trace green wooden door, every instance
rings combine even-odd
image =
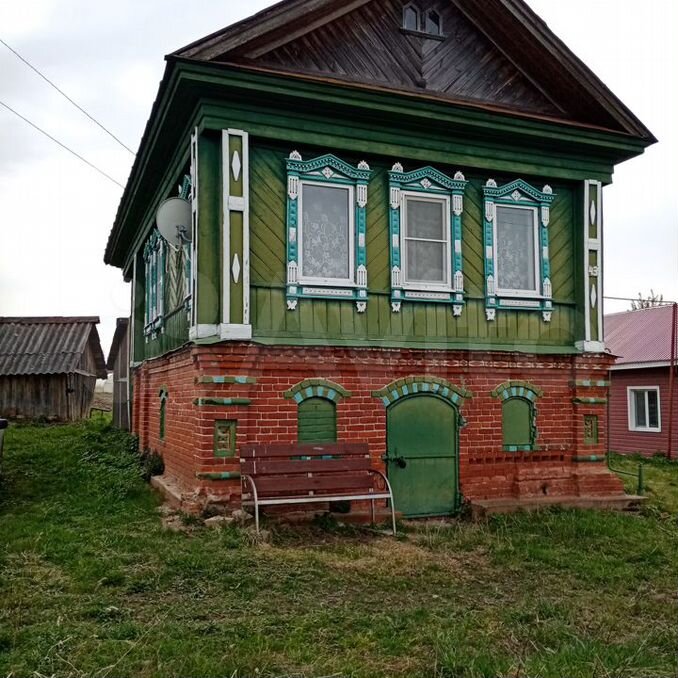
[[[451,514],[457,507],[458,479],[457,431],[457,413],[453,406],[438,397],[426,395],[416,395],[399,401],[390,407],[387,416],[387,472],[393,491],[396,510],[408,517]]]

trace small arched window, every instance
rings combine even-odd
[[[298,404],[298,443],[329,443],[337,441],[337,429],[336,402],[322,397],[309,397]]]
[[[166,389],[162,389],[159,394],[160,398],[159,426],[159,436],[160,440],[164,440],[166,431],[166,410],[167,402],[169,395],[168,391]]]
[[[527,451],[532,450],[535,438],[534,413],[534,407],[531,401],[521,397],[511,397],[502,402],[502,428],[504,449],[511,451]]]
[[[439,13],[434,10],[429,10],[426,14],[424,30],[427,33],[434,35],[442,35],[442,19]]]
[[[403,27],[407,30],[416,31],[420,31],[420,22],[419,11],[414,5],[407,5],[403,11]]]

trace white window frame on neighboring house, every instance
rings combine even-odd
[[[505,295],[515,297],[524,297],[532,299],[543,299],[540,276],[541,265],[540,260],[539,219],[538,212],[538,208],[534,206],[527,206],[498,204],[496,207],[496,217],[493,224],[494,246],[494,254],[497,270],[496,280],[497,282],[496,291],[498,295]],[[501,276],[501,272],[502,264],[499,256],[498,243],[498,229],[500,225],[499,211],[504,210],[523,210],[531,212],[533,216],[533,244],[534,278],[535,287],[531,289],[512,289],[499,287],[499,280]]]
[[[351,185],[340,183],[321,182],[305,180],[300,180],[298,201],[299,205],[298,235],[299,245],[299,267],[298,282],[302,284],[334,287],[339,286],[351,287],[356,286],[355,273],[355,187]],[[303,201],[304,189],[307,185],[346,191],[348,198],[347,202],[348,220],[348,251],[349,255],[348,266],[349,276],[345,278],[313,277],[303,275],[304,266],[303,257],[304,226],[303,215]]]
[[[629,431],[640,432],[648,432],[657,433],[661,432],[661,405],[660,390],[659,386],[627,386],[628,425]],[[648,392],[655,392],[657,396],[657,427],[643,426],[639,426],[636,420],[635,401],[635,392],[645,392],[645,407],[646,423],[649,424],[649,403]]]
[[[402,270],[402,289],[436,292],[453,292],[452,268],[453,264],[451,244],[452,239],[451,202],[449,195],[433,196],[429,193],[410,191],[402,191],[401,198],[402,241],[403,239],[402,254],[403,263]],[[407,244],[410,240],[437,242],[445,245],[445,257],[446,279],[443,283],[411,280],[408,279],[408,251]],[[443,205],[443,233],[445,237],[445,241],[432,240],[410,236],[407,214],[407,208],[408,200],[435,203]]]

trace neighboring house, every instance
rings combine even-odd
[[[114,335],[107,362],[107,368],[113,372],[113,421],[114,425],[125,430],[130,430],[130,402],[129,369],[130,365],[129,354],[129,318],[118,318]]]
[[[673,310],[670,305],[613,314],[605,316],[605,331],[607,347],[617,358],[610,372],[609,427],[609,445],[611,450],[624,453],[667,454],[669,430],[669,402],[672,320]],[[678,380],[674,370],[674,378],[672,442],[672,455],[678,455],[678,399],[675,393],[678,388]]]
[[[602,187],[610,182],[615,165],[639,154],[656,140],[648,130],[521,0],[417,0],[288,0],[171,54],[106,250],[105,261],[122,269],[132,288],[133,425],[142,446],[164,455],[166,487],[175,486],[187,507],[214,500],[240,504],[239,449],[245,443],[367,441],[375,467],[387,469],[396,497],[396,508],[408,516],[452,513],[463,499],[518,505],[528,500],[574,502],[584,497],[620,497],[623,485],[605,468],[607,375],[612,359],[604,350],[602,331]],[[155,211],[178,189],[190,199],[191,245],[172,247],[155,230]]]
[[[56,421],[76,421],[89,416],[97,378],[106,378],[107,372],[97,329],[99,317],[0,317],[0,415],[10,418],[43,418]]]

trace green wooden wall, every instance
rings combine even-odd
[[[552,322],[546,323],[539,312],[497,310],[497,320],[486,321],[484,303],[482,235],[482,184],[490,177],[469,173],[463,220],[463,244],[464,270],[469,301],[461,317],[454,318],[450,306],[435,303],[403,302],[401,313],[392,313],[390,301],[390,273],[388,231],[388,171],[397,158],[352,157],[339,153],[341,158],[353,163],[366,158],[375,173],[368,190],[367,243],[369,300],[366,314],[357,314],[355,304],[349,302],[301,299],[296,311],[287,311],[285,299],[285,249],[286,181],[284,160],[293,149],[262,145],[254,141],[250,150],[252,323],[255,340],[273,343],[327,343],[338,344],[440,347],[481,347],[485,345],[543,350],[563,349],[574,344],[577,319],[575,295],[575,247],[574,242],[576,191],[573,186],[550,181],[548,177],[521,177],[540,188],[548,181],[557,193],[549,226],[554,308]],[[305,159],[335,150],[298,148]],[[465,168],[435,165],[448,175]],[[493,175],[499,183],[519,177]],[[406,169],[416,169],[419,165],[408,162]]]

